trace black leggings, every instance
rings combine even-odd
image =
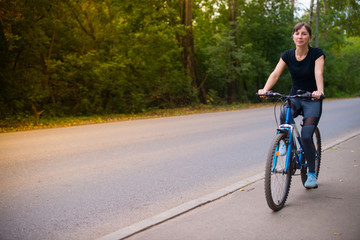
[[[292,104],[291,109],[292,107],[292,114],[294,118],[299,115],[303,115],[303,123],[301,131],[301,138],[303,145],[304,154],[308,164],[309,172],[315,173],[315,149],[313,141],[313,134],[317,126],[321,116],[322,112],[322,100],[311,100],[291,99]],[[286,111],[287,103],[281,110],[280,120],[281,124],[285,122],[286,115]]]

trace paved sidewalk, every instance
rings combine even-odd
[[[244,239],[248,240],[257,239],[306,239],[327,240],[331,239],[348,240],[360,240],[360,134],[342,143],[323,152],[320,174],[318,182],[319,189],[307,190],[302,186],[300,176],[293,176],[289,197],[284,208],[278,212],[272,212],[268,207],[265,200],[263,180],[254,183],[242,189],[213,202],[186,213],[128,238],[130,240],[179,240]]]

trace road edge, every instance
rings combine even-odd
[[[187,202],[176,207],[154,216],[141,221],[137,223],[121,229],[117,231],[111,233],[97,239],[98,240],[121,240],[129,237],[174,218],[185,213],[204,205],[217,200],[237,191],[242,189],[247,186],[263,179],[264,177],[264,173],[260,173],[253,176],[240,181],[236,183],[194,200]],[[360,135],[360,130],[356,131],[348,134],[330,143],[328,143],[322,147],[322,151],[325,151],[350,139]]]

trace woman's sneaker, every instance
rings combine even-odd
[[[309,173],[311,172],[307,173],[307,179],[304,185],[305,188],[310,189],[316,188],[318,187],[316,183],[316,174],[314,173]]]

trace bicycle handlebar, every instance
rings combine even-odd
[[[278,93],[278,92],[269,91],[265,94],[260,94],[256,93],[257,96],[261,97],[261,96],[277,98],[288,99],[294,98],[307,99],[318,99],[315,97],[313,97],[311,92],[305,92],[301,91],[298,93],[294,95],[286,95]],[[325,97],[325,95],[321,95],[320,99],[324,99]]]

